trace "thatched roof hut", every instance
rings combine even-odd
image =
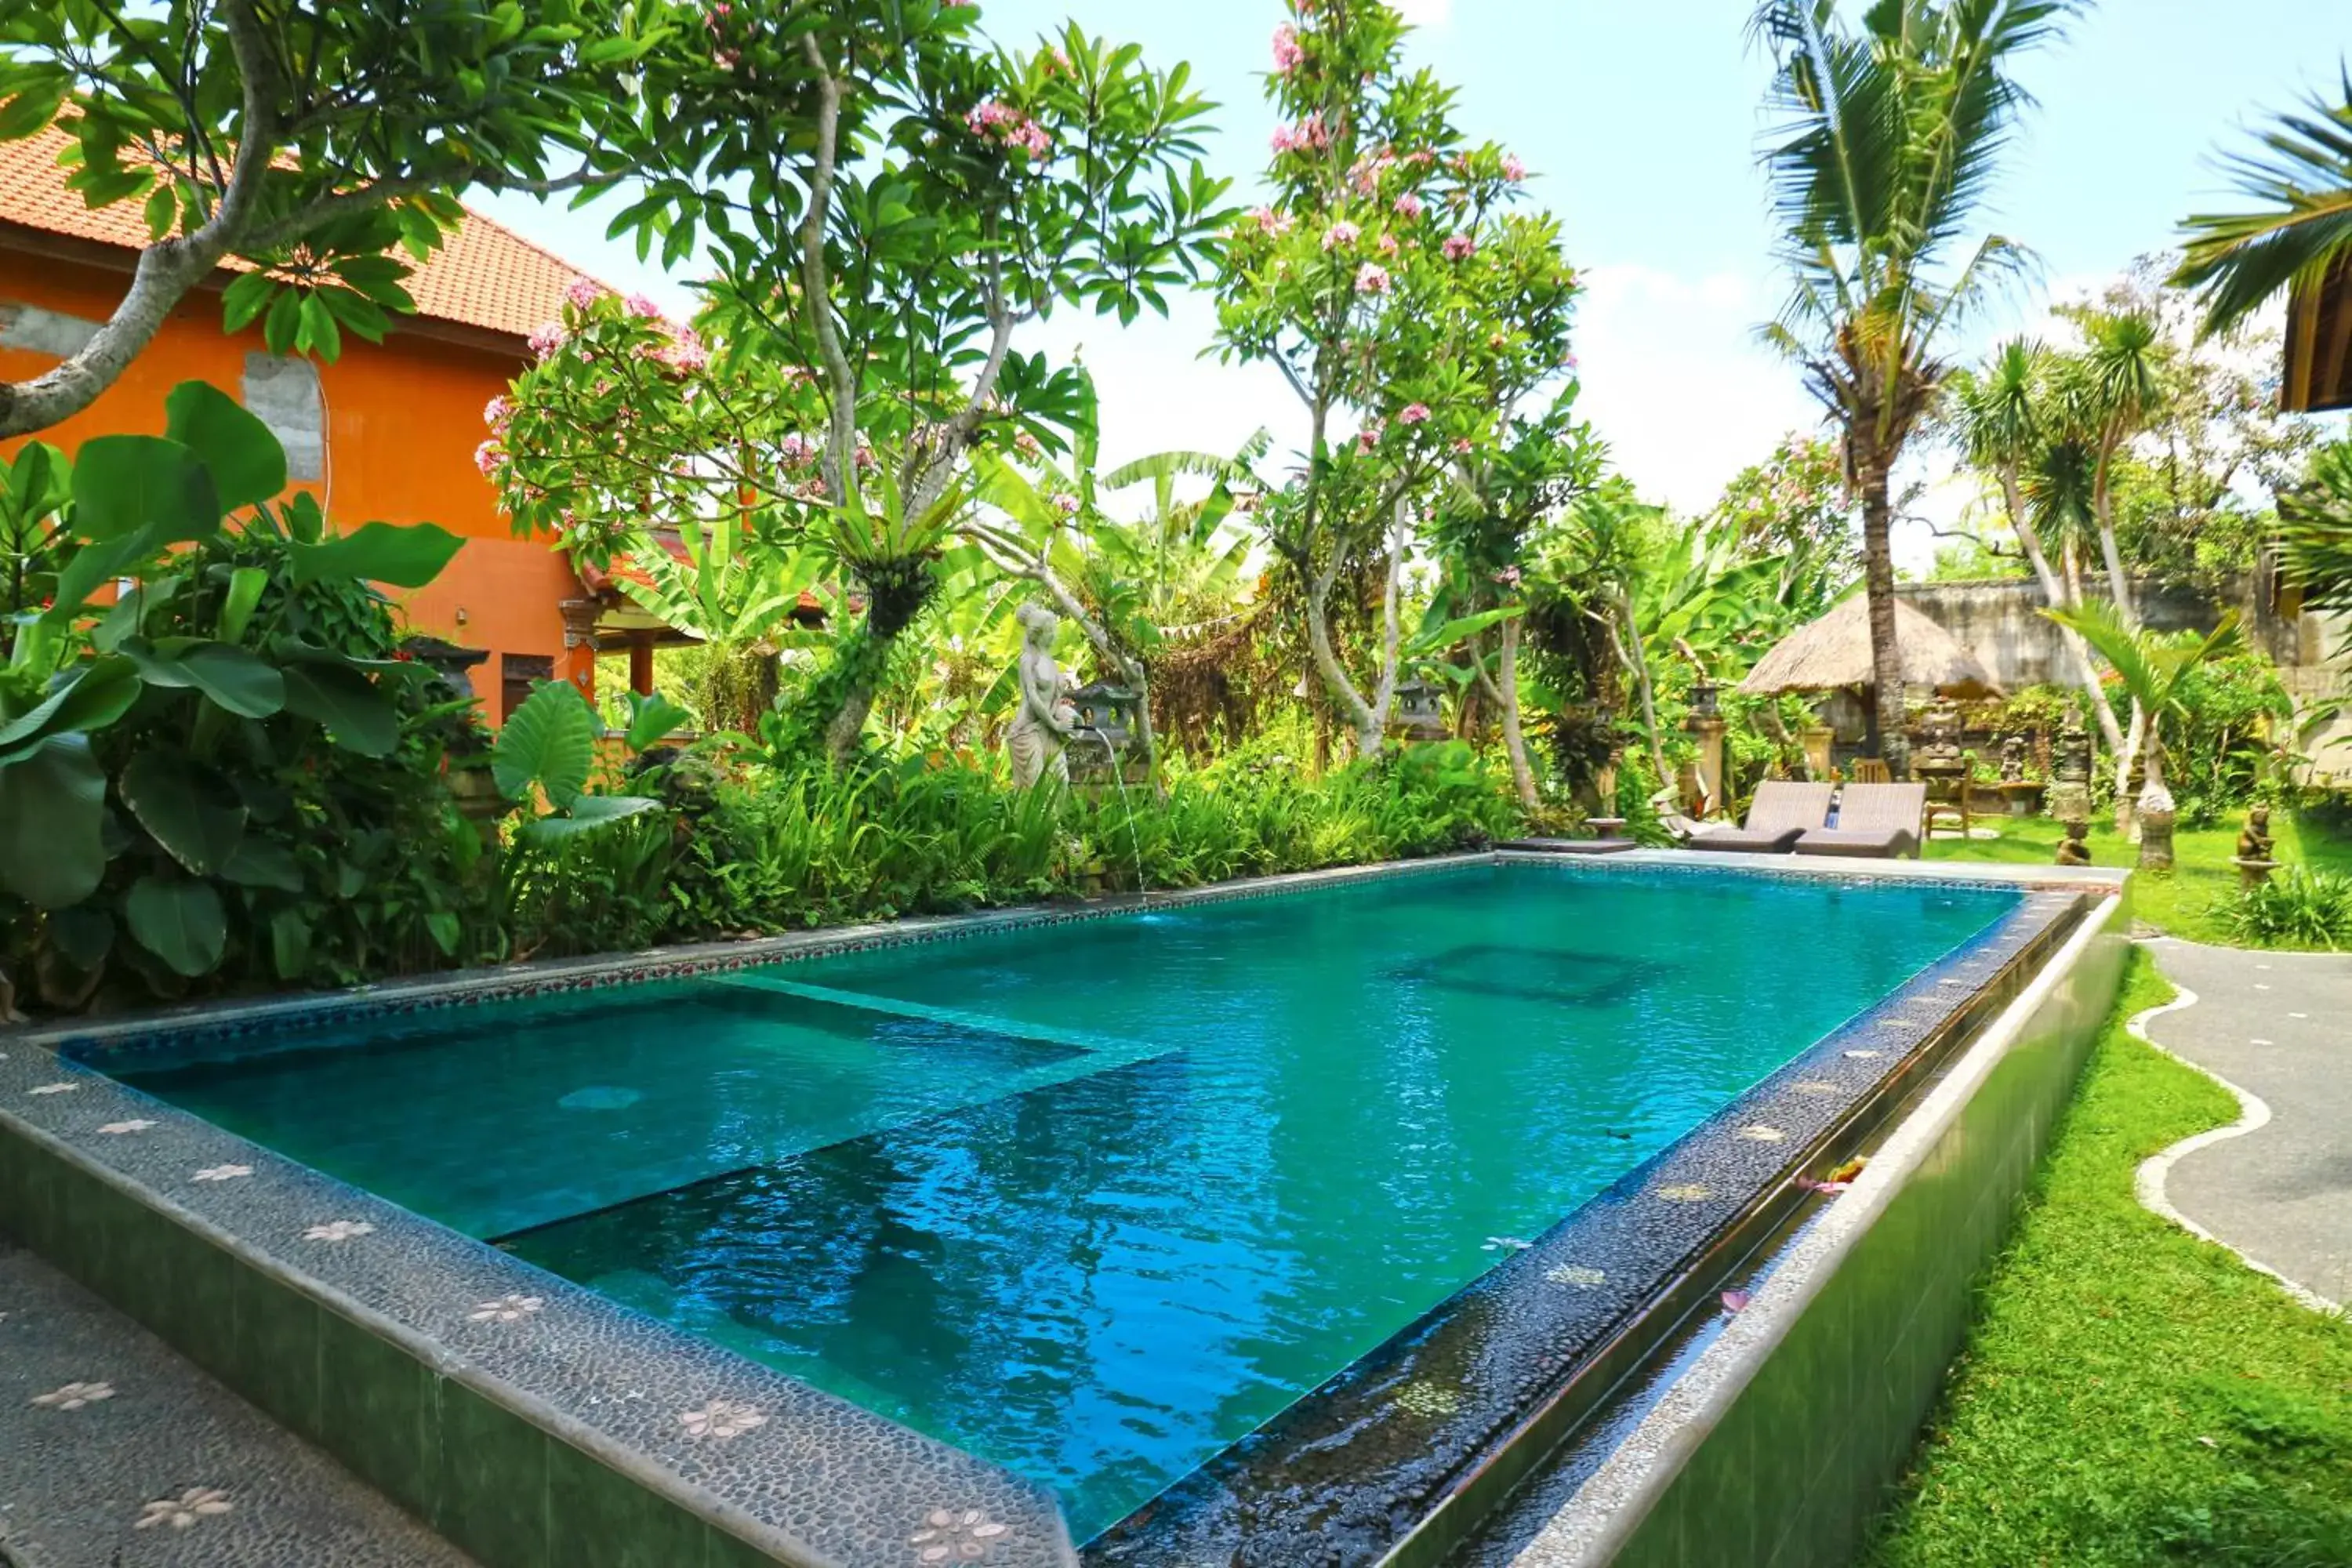
[[[1762,696],[1870,687],[1874,680],[1867,596],[1858,593],[1814,621],[1792,633],[1764,656],[1738,686],[1742,693]],[[1943,694],[1969,699],[2002,695],[1990,674],[1970,652],[1927,616],[1897,597],[1895,606],[1897,645],[1906,685],[1929,687]]]

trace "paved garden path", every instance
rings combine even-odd
[[[2155,1044],[2225,1081],[2242,1100],[2240,1122],[2186,1141],[2147,1162],[2139,1173],[2142,1201],[2210,1237],[2283,1280],[2315,1305],[2352,1304],[2352,955],[2260,952],[2160,939],[2146,944],[2165,975],[2195,998],[2142,1016],[2138,1027]]]
[[[147,1331],[23,1249],[0,1240],[0,1563],[14,1568],[467,1568],[470,1561],[327,1458],[268,1421]]]

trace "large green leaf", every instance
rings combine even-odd
[[[0,886],[46,909],[79,903],[97,889],[107,864],[102,837],[106,780],[85,735],[77,732],[50,736],[30,753],[0,768]]]
[[[154,525],[159,531],[159,543],[206,539],[218,528],[223,510],[213,477],[195,451],[176,441],[147,436],[100,436],[85,442],[77,453],[71,485],[75,532],[96,542],[118,539]]]
[[[282,669],[286,710],[322,724],[335,742],[367,756],[387,755],[399,743],[398,712],[362,672],[346,666],[327,663],[295,663]]]
[[[273,964],[279,977],[289,981],[299,978],[309,967],[311,946],[311,929],[309,920],[297,909],[284,909],[272,915],[269,926]]]
[[[249,650],[204,639],[174,637],[153,643],[135,637],[123,639],[120,651],[135,661],[149,684],[169,688],[195,688],[224,709],[245,717],[265,718],[280,710],[286,704],[286,682],[278,668]]]
[[[625,739],[632,752],[644,752],[671,734],[687,728],[693,722],[693,714],[656,692],[640,696],[629,693],[630,715]]]
[[[100,658],[73,671],[40,704],[0,729],[0,765],[5,765],[55,734],[100,730],[121,717],[139,695],[141,685],[136,666],[127,658],[113,656]]]
[[[62,506],[70,495],[70,466],[59,448],[34,440],[21,448],[13,461],[0,466],[5,474],[5,486],[0,486],[0,548],[17,553],[29,553],[44,520]]]
[[[84,613],[88,599],[103,584],[124,575],[141,576],[163,548],[163,531],[152,525],[117,537],[85,544],[77,550],[58,575],[52,606],[42,618],[53,626],[71,625]]]
[[[314,544],[294,543],[288,548],[298,584],[331,578],[383,583],[401,588],[421,588],[435,579],[465,542],[459,537],[431,522],[402,526],[373,521],[351,533],[330,538]]]
[[[265,423],[220,389],[200,381],[187,381],[177,385],[166,397],[166,436],[194,452],[211,476],[221,509],[231,511],[272,499],[287,487],[288,472],[284,448]]]
[[[223,641],[234,644],[240,642],[270,578],[268,569],[257,566],[243,566],[231,571],[215,627],[215,635]]]
[[[247,833],[220,871],[225,879],[240,886],[274,889],[297,894],[304,890],[305,882],[292,851],[283,844]]]
[[[559,810],[571,806],[584,791],[593,764],[597,722],[583,696],[567,681],[543,683],[504,721],[491,752],[492,773],[501,793],[510,798],[524,798],[535,784]]]
[[[232,785],[212,770],[178,752],[156,749],[141,752],[123,767],[116,789],[136,820],[183,867],[200,877],[215,874],[230,862],[243,840],[247,813]]]
[[[191,978],[205,974],[217,965],[225,951],[226,936],[226,913],[218,892],[209,882],[150,874],[134,884],[126,898],[123,910],[132,939],[177,973]]]
[[[577,798],[569,816],[537,818],[523,824],[517,835],[529,842],[543,844],[559,842],[604,828],[614,823],[658,807],[660,802],[650,797],[607,795]]]

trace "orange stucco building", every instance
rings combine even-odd
[[[229,392],[268,422],[287,445],[294,482],[320,496],[332,523],[350,529],[368,521],[436,522],[467,540],[449,567],[425,590],[397,595],[411,629],[489,654],[471,674],[486,718],[497,723],[537,679],[571,678],[593,697],[596,624],[609,596],[586,592],[565,556],[542,541],[516,539],[473,455],[486,434],[482,412],[529,357],[525,339],[540,323],[557,319],[575,269],[479,214],[471,214],[446,245],[406,281],[419,312],[400,318],[380,346],[347,334],[341,357],[326,366],[268,353],[258,331],[224,331],[219,291],[227,273],[184,298],[150,346],[89,409],[38,436],[68,451],[100,433],[163,431],[166,393],[184,379],[204,379]],[[68,138],[54,131],[0,145],[0,375],[22,381],[55,364],[115,310],[146,233],[136,201],[91,212],[65,184],[56,158]]]

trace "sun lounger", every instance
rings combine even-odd
[[[1688,847],[1698,849],[1765,854],[1789,852],[1808,830],[1820,830],[1827,816],[1832,788],[1832,784],[1769,780],[1758,786],[1744,827],[1704,832],[1688,839]]]
[[[1925,835],[1927,784],[1849,784],[1843,788],[1834,826],[1813,829],[1802,835],[1794,846],[1800,854],[1863,858],[1919,857]]]

